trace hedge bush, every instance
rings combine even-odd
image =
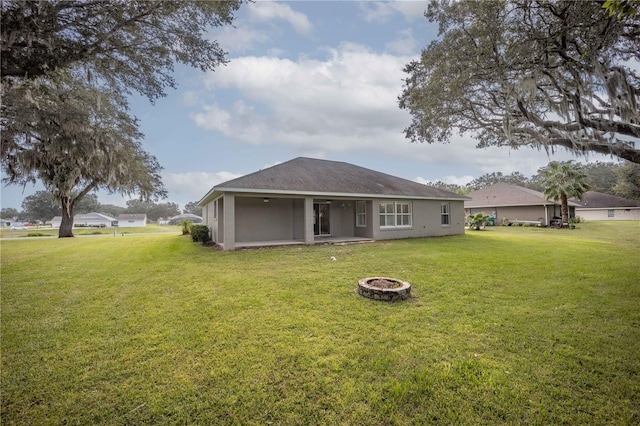
[[[191,226],[191,234],[193,242],[200,242],[204,244],[210,242],[211,240],[209,229],[206,225],[201,225],[195,224]]]

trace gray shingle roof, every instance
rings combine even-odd
[[[299,157],[292,160],[228,181],[216,186],[202,199],[201,203],[206,201],[213,192],[237,191],[244,192],[260,192],[314,194],[348,195],[352,194],[373,196],[454,199],[465,200],[465,196],[358,166],[348,163]]]
[[[74,220],[76,221],[83,220],[95,220],[116,221],[116,219],[106,215],[100,213],[92,212],[91,213],[83,214],[78,214],[74,216]]]
[[[622,197],[594,191],[589,191],[584,194],[582,201],[573,199],[571,200],[574,201],[584,208],[603,208],[626,207],[640,207],[640,201],[630,200]]]
[[[548,205],[554,204],[554,201],[546,201],[543,193],[538,191],[510,184],[500,182],[467,194],[467,196],[472,199],[464,202],[465,208],[495,207],[500,206],[515,206]],[[577,204],[570,201],[569,206],[577,206]]]

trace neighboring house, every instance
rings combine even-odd
[[[574,199],[571,199],[579,205],[576,209],[576,215],[586,220],[640,220],[640,202],[623,198],[618,196],[593,191],[589,191],[584,194],[582,201]]]
[[[92,212],[94,213],[82,214],[78,214],[74,216],[74,226],[79,227],[108,227],[117,226],[117,219],[108,216],[103,214]],[[56,216],[50,221],[52,228],[59,228],[62,220],[61,216]]]
[[[464,202],[466,216],[481,213],[494,217],[495,224],[500,225],[506,221],[510,223],[525,222],[537,222],[544,226],[549,225],[554,218],[561,218],[561,207],[559,202],[547,201],[543,193],[530,189],[505,183],[499,183],[465,194],[472,199]],[[569,201],[570,218],[575,216],[576,203]]]
[[[0,227],[10,227],[11,225],[12,220],[6,219],[1,219],[0,217]]]
[[[347,163],[299,157],[284,163],[214,186],[198,203],[202,206],[205,224],[211,229],[212,240],[227,250],[253,246],[290,244],[309,244],[340,240],[347,241],[392,239],[464,234],[464,196]]]
[[[183,220],[189,220],[193,223],[195,224],[199,224],[203,222],[203,218],[199,216],[192,214],[179,214],[181,215],[174,216],[168,219],[168,223],[174,225],[179,224]]]
[[[128,227],[142,227],[146,226],[147,220],[147,214],[119,214],[117,221],[118,221],[117,225],[119,228]]]

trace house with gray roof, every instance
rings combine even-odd
[[[93,213],[82,214],[78,214],[74,216],[74,227],[111,227],[117,225],[117,219],[111,217],[100,213],[92,212]],[[56,216],[50,221],[52,228],[58,228],[61,226],[62,216]]]
[[[120,214],[117,219],[117,225],[119,228],[130,227],[146,227],[147,218],[147,214],[134,214],[126,213],[124,214]]]
[[[203,208],[203,221],[210,228],[212,240],[227,250],[246,247],[291,244],[309,244],[342,241],[377,240],[451,235],[464,233],[464,196],[348,163],[300,157],[215,186],[197,203]]]
[[[471,199],[464,202],[464,206],[466,215],[472,215],[478,213],[482,213],[493,217],[496,225],[512,223],[537,223],[543,226],[548,226],[556,218],[561,218],[561,207],[559,202],[547,200],[542,192],[510,184],[500,182],[466,194]],[[575,209],[579,206],[576,202],[569,201],[569,217],[575,216]]]
[[[187,213],[174,216],[168,219],[167,220],[169,224],[171,224],[175,225],[180,224],[183,220],[187,220],[190,221],[195,224],[200,224],[203,222],[203,218],[194,214]]]
[[[571,199],[579,205],[576,208],[576,215],[588,221],[593,220],[640,220],[640,201],[632,200],[617,196],[594,191],[587,191],[584,195],[582,200]]]

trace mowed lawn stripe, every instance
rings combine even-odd
[[[461,236],[340,246],[292,247],[223,252],[193,244],[187,236],[163,235],[10,241],[2,242],[2,418],[4,424],[266,424],[388,424],[603,423],[632,424],[640,418],[640,312],[639,268],[640,245],[632,235],[638,225],[610,222],[581,224],[579,229],[494,228]],[[412,299],[391,305],[362,298],[355,293],[357,279],[380,274],[412,282]]]

